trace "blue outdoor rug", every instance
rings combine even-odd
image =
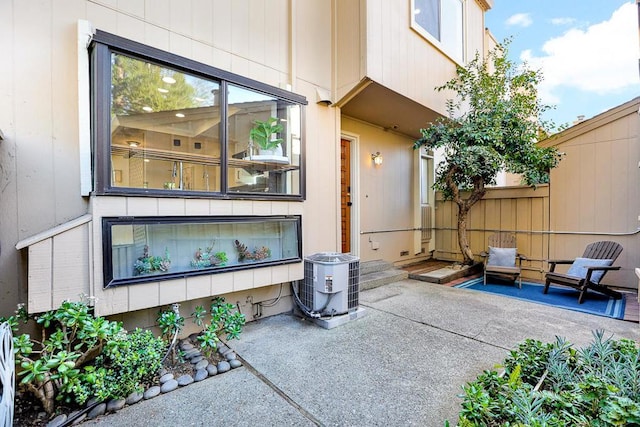
[[[551,286],[547,294],[543,294],[544,285],[522,281],[522,290],[508,282],[499,283],[488,281],[487,285],[483,285],[483,278],[475,278],[455,286],[457,288],[463,288],[492,293],[536,303],[597,315],[620,319],[624,319],[625,301],[624,297],[618,300],[602,294],[588,291],[583,304],[578,303],[579,291],[569,288]]]

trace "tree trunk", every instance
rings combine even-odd
[[[45,412],[49,415],[54,414],[55,404],[55,391],[52,382],[47,374],[46,379],[38,388],[32,383],[27,383],[26,387],[41,403]]]
[[[455,202],[458,207],[458,239],[459,247],[463,256],[463,265],[472,265],[474,261],[472,251],[470,250],[467,235],[467,216],[470,209],[473,205],[483,198],[486,192],[484,185],[484,181],[482,177],[475,177],[473,180],[473,188],[467,200],[463,199],[457,184],[454,178],[455,174],[460,171],[458,167],[452,166],[447,173],[445,177],[445,181],[447,186],[451,192],[451,199]]]
[[[457,223],[458,229],[458,239],[459,247],[463,256],[463,261],[462,261],[464,265],[472,265],[474,261],[473,258],[473,254],[469,247],[469,243],[467,235],[467,217],[469,209],[464,206],[458,205],[458,219]]]

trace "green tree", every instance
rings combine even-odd
[[[185,74],[122,55],[116,55],[114,59],[112,77],[112,113],[117,115],[142,113],[145,106],[152,108],[154,112],[192,108],[198,106],[194,99],[198,94],[198,89],[187,81]],[[163,76],[172,78],[176,81],[170,85],[163,82]]]
[[[548,182],[548,173],[561,159],[556,149],[536,146],[538,140],[545,137],[553,126],[553,122],[541,120],[541,115],[552,107],[539,102],[537,86],[542,80],[540,71],[531,71],[524,65],[518,68],[508,57],[509,39],[488,53],[484,61],[479,54],[465,67],[457,67],[457,76],[435,90],[450,90],[457,94],[456,99],[447,100],[448,117],[440,118],[421,131],[422,137],[414,143],[414,148],[441,149],[444,153],[444,160],[437,168],[434,188],[442,192],[446,200],[452,200],[458,206],[458,243],[466,264],[473,264],[473,254],[469,247],[467,232],[467,219],[470,208],[485,196],[485,185],[493,184],[499,170],[522,174],[524,183],[531,185]]]

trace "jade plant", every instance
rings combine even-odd
[[[215,297],[212,302],[208,311],[201,305],[195,307],[191,315],[194,323],[203,329],[197,338],[203,354],[209,357],[217,348],[221,336],[225,334],[228,340],[238,338],[246,321],[245,315],[235,310],[235,306],[225,302],[223,297]],[[163,335],[167,341],[174,343],[184,325],[184,318],[180,314],[176,303],[170,308],[160,311],[158,315],[157,322]],[[170,345],[173,364],[181,358],[176,345]]]
[[[179,311],[179,304],[172,304],[169,309],[161,310],[158,314],[156,321],[160,329],[162,336],[169,345],[167,353],[170,358],[172,365],[181,359],[179,351],[175,345],[176,339],[184,325],[184,318]]]
[[[270,117],[267,121],[256,120],[253,122],[253,126],[250,132],[250,136],[253,143],[257,144],[260,149],[265,150],[272,150],[279,146],[283,142],[283,138],[273,138],[272,135],[277,134],[283,131],[283,126],[279,123],[279,119],[275,117]]]
[[[64,301],[58,309],[35,315],[28,315],[23,306],[19,306],[15,315],[1,321],[8,321],[14,332],[13,340],[16,364],[21,368],[17,372],[20,387],[30,393],[41,402],[44,410],[49,414],[54,414],[58,401],[74,404],[82,404],[89,398],[95,396],[102,399],[123,397],[131,390],[140,388],[141,383],[156,371],[164,343],[143,331],[128,335],[120,323],[93,316],[92,309],[83,302]],[[33,337],[28,334],[17,334],[21,320],[25,323],[34,320],[39,330],[39,337]]]
[[[206,322],[206,311],[203,306],[197,306],[192,314],[194,323],[202,327],[202,331],[197,338],[203,353],[209,357],[217,348],[221,336],[226,334],[226,340],[238,339],[246,320],[245,315],[233,309],[237,308],[232,304],[228,303],[221,297],[216,297],[210,305],[209,316],[209,323]]]

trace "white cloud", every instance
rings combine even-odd
[[[532,24],[532,19],[528,13],[519,13],[513,15],[506,20],[506,26],[514,26],[527,27]]]
[[[639,52],[637,6],[633,3],[626,3],[613,13],[609,20],[589,26],[586,30],[571,29],[561,36],[547,41],[542,48],[544,55],[536,57],[531,50],[522,51],[520,58],[528,63],[530,69],[541,69],[545,80],[539,87],[544,103],[556,104],[560,101],[554,92],[557,88],[568,87],[601,95],[610,92],[628,88],[639,83],[638,66]]]
[[[556,25],[560,26],[573,24],[576,20],[574,18],[564,17],[561,17],[557,18],[553,18],[549,21],[554,25]]]

